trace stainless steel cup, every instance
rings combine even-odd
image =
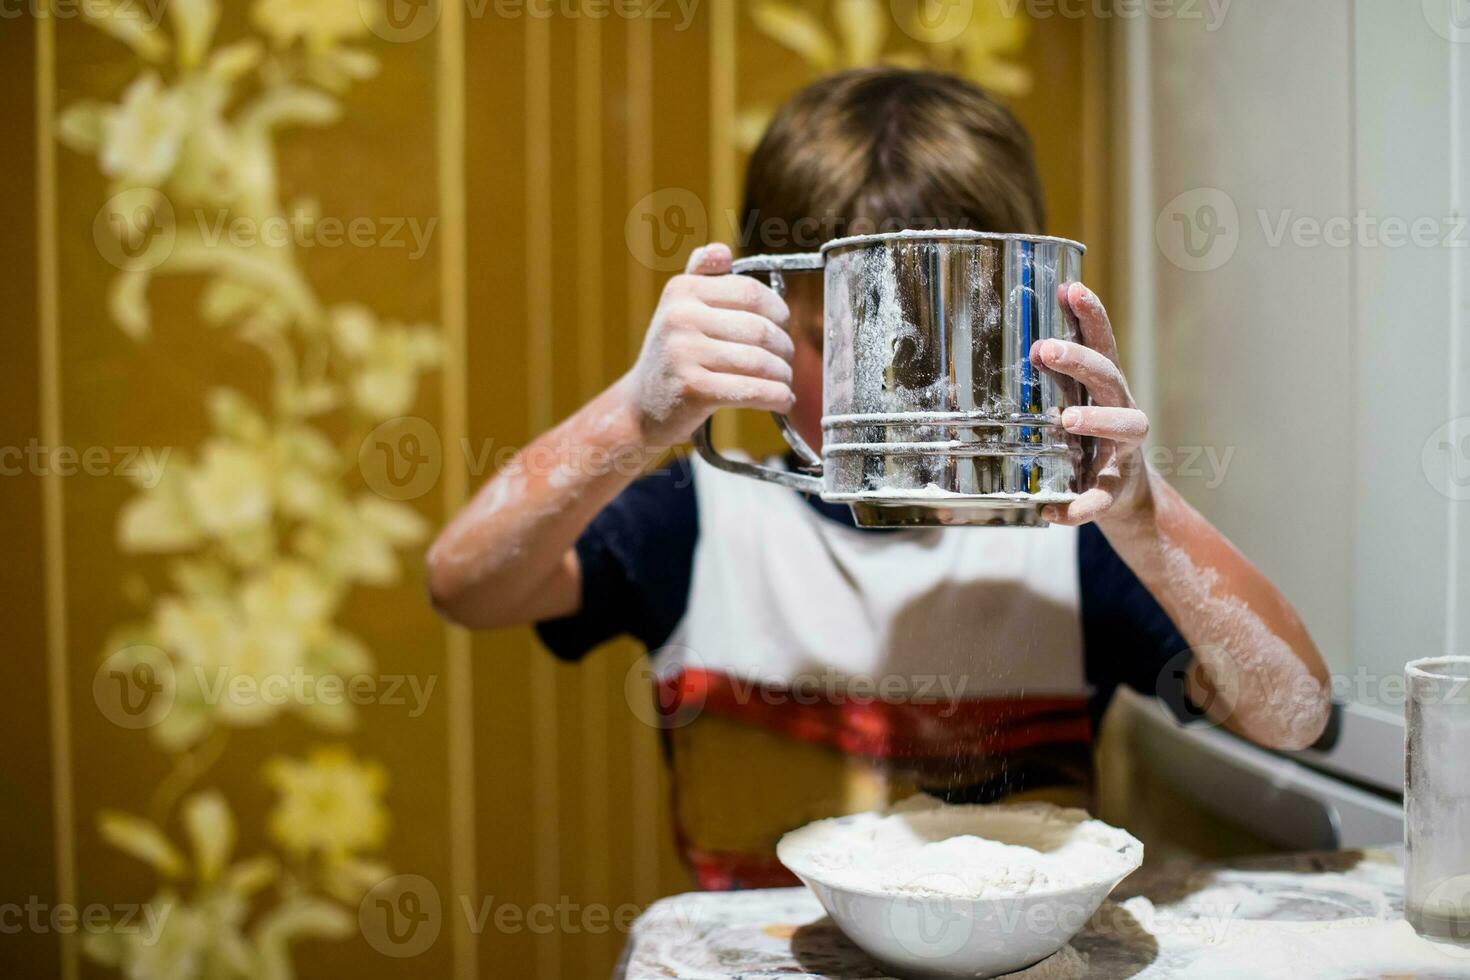
[[[908,231],[833,240],[816,253],[753,257],[736,261],[734,272],[761,277],[781,293],[789,276],[822,274],[824,278],[823,446],[819,457],[779,414],[775,419],[799,461],[799,472],[728,459],[711,446],[709,422],[695,435],[696,448],[707,461],[725,470],[818,494],[826,501],[848,503],[860,526],[1041,525],[1042,506],[1075,498],[1092,449],[1091,441],[1066,434],[1058,421],[1061,408],[1087,402],[1081,387],[1038,368],[1029,357],[1034,341],[1051,338],[1079,340],[1075,321],[1061,309],[1058,289],[1079,278],[1083,244],[1060,238],[957,231]]]

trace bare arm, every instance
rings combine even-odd
[[[646,466],[646,446],[627,386],[620,380],[554,429],[537,439],[484,485],[468,505],[457,514],[431,547],[427,562],[430,594],[436,607],[444,616],[467,627],[491,628],[575,613],[579,605],[580,575],[572,545],[582,530]]]
[[[1107,315],[1097,297],[1078,283],[1062,292],[1062,304],[1077,318],[1084,344],[1042,340],[1032,355],[1045,368],[1080,382],[1088,391],[1094,406],[1066,410],[1062,423],[1068,431],[1101,439],[1095,485],[1069,504],[1053,509],[1048,518],[1067,525],[1095,521],[1113,547],[1165,609],[1192,648],[1196,662],[1190,678],[1190,694],[1229,729],[1271,748],[1300,749],[1313,743],[1325,727],[1330,709],[1328,670],[1303,624],[1278,589],[1215,528],[1144,462],[1140,449],[1149,429],[1147,417],[1135,405],[1118,364],[1116,345]]]
[[[638,361],[627,374],[551,431],[539,437],[491,479],[453,519],[432,545],[427,558],[429,591],[435,607],[450,620],[475,628],[501,627],[572,614],[580,608],[581,579],[574,543],[596,514],[667,449],[682,442],[718,407],[747,407],[786,412],[794,400],[790,389],[792,344],[783,329],[789,314],[782,299],[755,279],[730,275],[731,254],[724,245],[712,245],[691,255],[688,273],[671,279],[655,312]]]

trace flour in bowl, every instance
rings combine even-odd
[[[1091,818],[1083,811],[1038,803],[980,806],[946,806],[926,797],[917,797],[886,812],[823,820],[785,837],[781,847],[782,859],[797,873],[836,887],[897,896],[990,899],[1072,889],[1110,878],[1119,879],[1138,865],[1137,843],[1126,833]]]

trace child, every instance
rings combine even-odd
[[[1233,731],[1273,748],[1301,749],[1319,737],[1328,716],[1327,671],[1304,627],[1275,587],[1141,459],[1148,421],[1129,396],[1106,312],[1094,293],[1075,283],[1061,297],[1085,344],[1043,340],[1031,352],[1038,365],[1085,385],[1092,405],[1063,413],[1064,428],[1100,441],[1089,490],[1046,514],[1052,528],[856,530],[846,508],[684,459],[639,480],[640,467],[686,439],[715,409],[741,407],[786,412],[810,446],[821,446],[821,291],[819,277],[791,275],[786,300],[754,279],[731,275],[731,250],[717,243],[698,250],[665,288],[637,361],[625,376],[527,449],[519,464],[497,474],[443,532],[428,555],[431,597],[442,614],[471,628],[534,623],[553,654],[569,660],[624,632],[646,642],[673,710],[665,718],[680,843],[703,888],[790,883],[772,853],[779,834],[812,819],[880,806],[922,788],[954,801],[1038,797],[1085,806],[1091,782],[1091,735],[1117,684],[1160,693],[1183,715],[1185,693]],[[750,162],[741,227],[769,235],[749,251],[812,251],[824,238],[913,226],[1040,234],[1045,220],[1028,136],[1008,112],[965,81],[932,73],[882,69],[846,72],[808,87],[779,111]]]

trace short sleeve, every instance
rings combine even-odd
[[[1159,696],[1181,722],[1198,718],[1200,714],[1185,697],[1185,678],[1193,656],[1184,637],[1162,607],[1093,523],[1079,528],[1078,553],[1082,624],[1087,678],[1093,689],[1093,721],[1096,726],[1117,687],[1122,684],[1150,697]]]
[[[665,644],[687,608],[698,525],[696,498],[689,461],[682,457],[630,485],[604,509],[580,535],[575,546],[581,572],[581,606],[575,615],[537,623],[536,630],[543,643],[561,660],[578,660],[600,644],[623,634],[634,636],[653,650]]]

